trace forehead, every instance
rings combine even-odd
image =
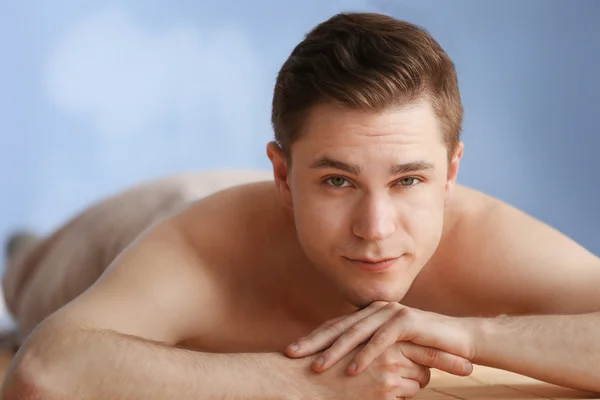
[[[302,133],[295,145],[300,151],[333,151],[340,152],[346,150],[368,154],[371,150],[382,155],[386,153],[394,153],[401,157],[403,153],[423,152],[429,150],[439,150],[440,146],[444,147],[442,132],[439,122],[429,102],[421,101],[382,111],[376,111],[354,110],[329,104],[324,104],[314,107],[308,114],[303,126]]]

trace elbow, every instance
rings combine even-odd
[[[69,398],[68,375],[58,366],[60,361],[55,359],[51,359],[49,352],[44,350],[49,344],[31,337],[16,354],[7,371],[2,386],[2,400],[53,400]]]
[[[5,377],[2,388],[2,400],[53,400],[58,398],[57,394],[51,388],[45,381],[43,371],[39,371],[39,367],[33,367],[28,358],[29,354],[21,354],[19,359],[15,359],[9,368]]]
[[[55,398],[52,394],[42,389],[35,380],[27,379],[20,371],[16,371],[6,378],[2,388],[2,399],[7,400],[49,400]]]

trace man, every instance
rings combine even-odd
[[[48,317],[31,334],[15,358],[4,387],[5,399],[38,398],[202,399],[206,398],[385,399],[414,397],[428,381],[430,366],[459,375],[469,375],[472,363],[501,368],[577,389],[600,391],[600,341],[596,332],[600,325],[600,260],[559,232],[497,200],[455,183],[464,147],[460,140],[462,109],[454,65],[434,39],[415,26],[380,14],[339,14],[315,27],[292,53],[276,77],[272,118],[276,140],[266,147],[275,180],[231,187],[204,197],[185,209],[157,222],[129,245],[85,292]]]

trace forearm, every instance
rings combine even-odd
[[[475,352],[473,363],[510,371],[562,386],[600,393],[600,313],[576,315],[558,315],[502,317],[487,319],[468,319],[469,328],[473,333]]]
[[[71,332],[57,340],[44,340],[31,344],[32,348],[24,354],[24,368],[31,368],[29,372],[25,371],[26,376],[34,376],[33,390],[46,394],[39,399],[69,398],[86,399],[111,398],[128,399],[229,399],[295,399],[301,397],[294,378],[296,374],[291,360],[280,354],[221,354],[203,353],[169,347],[159,344],[122,336],[109,332],[83,331]],[[7,396],[6,400],[19,399],[18,395],[14,397]]]

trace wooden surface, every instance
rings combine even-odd
[[[456,377],[433,369],[431,383],[417,395],[417,400],[439,400],[443,399],[458,400],[483,400],[494,399],[498,400],[541,399],[600,399],[600,395],[559,387],[507,372],[483,367],[475,366],[473,374],[468,377]],[[4,376],[11,359],[9,354],[0,351],[0,377]]]
[[[595,394],[574,390],[552,385],[519,375],[503,371],[479,366],[475,366],[472,375],[468,377],[457,377],[432,369],[431,383],[415,398],[419,400],[461,399],[466,400],[507,399],[600,399],[600,394]]]

